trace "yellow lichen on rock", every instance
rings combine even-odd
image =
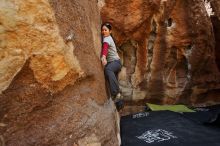
[[[26,1],[18,0],[4,0],[0,2],[0,92],[4,91],[10,84],[13,79],[23,66],[28,59],[30,62],[30,67],[33,71],[35,79],[39,82],[45,87],[54,92],[63,89],[66,85],[74,83],[77,79],[81,77],[83,73],[81,69],[78,61],[73,51],[75,46],[66,44],[60,34],[58,26],[55,18],[54,13],[48,1],[49,0],[24,0]],[[62,79],[62,83],[58,88],[54,88],[53,82],[61,81]],[[68,76],[68,79],[64,79],[65,77]]]

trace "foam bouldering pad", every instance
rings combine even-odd
[[[143,112],[131,115],[121,117],[121,124],[120,122],[121,130],[122,146],[175,146],[179,145],[184,146],[208,146],[206,145],[215,146],[220,146],[220,128],[218,127],[208,126],[204,125],[199,122],[195,122],[197,118],[192,120],[193,115],[185,115],[180,113],[169,111],[151,111],[149,112]],[[194,112],[197,114],[199,113]]]
[[[159,105],[148,103],[147,102],[147,107],[152,111],[156,111],[167,110],[175,112],[195,112],[195,111],[191,109],[184,105]]]

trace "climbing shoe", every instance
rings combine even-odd
[[[124,108],[124,101],[121,99],[117,99],[113,102],[115,102],[116,109],[119,111]]]

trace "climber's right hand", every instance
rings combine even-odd
[[[104,66],[107,64],[106,56],[103,55],[101,59],[103,67]]]

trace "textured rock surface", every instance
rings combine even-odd
[[[0,91],[1,91],[7,88],[16,74],[20,71],[25,62],[30,58],[30,66],[33,71],[35,77],[38,82],[42,84],[46,88],[54,92],[61,90],[67,85],[75,82],[83,73],[78,63],[78,61],[72,52],[74,48],[66,45],[63,40],[59,33],[58,27],[57,27],[54,16],[47,1],[27,1],[24,5],[24,2],[20,1],[13,2],[9,1],[1,1],[1,37],[1,65],[1,75],[0,81],[1,79]],[[60,83],[59,87],[55,85],[59,82]]]
[[[103,72],[99,58],[101,45],[100,40],[100,17],[99,10],[101,10],[102,20],[112,22],[114,29],[113,35],[119,47],[123,65],[119,78],[124,97],[128,100],[141,100],[160,103],[215,104],[220,102],[220,77],[216,62],[219,62],[219,35],[220,6],[218,0],[210,0],[212,6],[215,13],[212,20],[208,17],[203,0],[168,0],[164,3],[160,0],[79,0],[24,0],[1,0],[0,5],[0,145],[4,144],[11,146],[17,145],[27,146],[31,145],[76,146],[114,146],[118,145],[118,116],[115,111],[115,107],[111,101],[107,101]],[[142,106],[135,108],[124,109],[129,113],[142,110]],[[142,102],[131,102],[134,104]]]
[[[211,6],[215,14],[218,18],[220,21],[220,1],[216,0],[209,0],[211,4]]]
[[[0,120],[1,124],[0,129],[0,134],[1,142],[4,141],[6,145],[11,146],[18,145],[20,146],[37,145],[41,146],[46,145],[63,145],[68,146],[77,145],[81,146],[85,145],[85,138],[87,145],[117,145],[117,134],[115,113],[115,109],[112,103],[107,101],[107,97],[104,85],[105,83],[102,68],[99,60],[100,44],[100,16],[96,0],[86,0],[76,1],[69,0],[65,1],[57,0],[50,1],[46,0],[3,0],[0,4],[0,54],[1,58],[0,63]]]
[[[216,58],[216,62],[218,66],[219,71],[220,69],[220,52],[219,54],[220,50],[220,19],[217,18],[219,17],[213,16],[211,18],[212,22],[215,35],[215,42],[216,40],[215,44],[215,48],[216,56],[215,54]]]
[[[154,1],[128,0],[123,1],[111,0],[107,0],[101,11],[103,21],[111,22],[115,29],[113,35],[118,45],[122,51],[121,56],[124,63],[124,71],[120,76],[120,81],[126,100],[137,100],[143,99],[147,101],[159,103],[174,103],[197,104],[215,104],[220,102],[220,79],[219,72],[216,65],[215,58],[215,40],[211,21],[207,14],[203,0],[168,0],[164,2],[158,0]],[[136,51],[128,55],[126,54],[132,50]],[[128,42],[134,42],[133,45],[129,45]],[[136,60],[132,62],[131,56]],[[130,60],[130,63],[126,63],[126,60]],[[215,9],[220,9],[217,5]],[[128,89],[128,88],[132,90],[132,94]],[[218,3],[217,1],[212,1]]]
[[[215,43],[216,43],[215,47],[216,57],[216,61],[219,69],[220,71],[220,1],[216,0],[211,0],[211,3],[210,1],[214,14],[215,15],[211,16],[211,18],[213,25],[215,36]]]

